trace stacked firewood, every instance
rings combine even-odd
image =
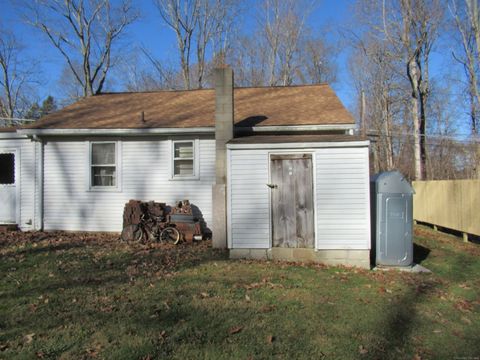
[[[123,226],[124,228],[129,225],[136,225],[140,224],[143,220],[148,219],[153,219],[164,222],[166,221],[166,217],[170,212],[170,208],[164,203],[159,203],[151,201],[149,202],[143,202],[136,200],[131,200],[125,204],[123,216]]]
[[[123,221],[123,230],[120,238],[126,241],[138,241],[143,242],[162,241],[166,240],[176,244],[179,241],[185,241],[189,242],[202,239],[202,233],[199,219],[194,216],[191,204],[188,200],[184,200],[177,203],[175,207],[170,207],[164,203],[152,202],[143,202],[136,200],[131,200],[124,206]]]

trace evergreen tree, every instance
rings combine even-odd
[[[25,118],[28,119],[38,120],[40,117],[40,107],[37,102],[34,102],[30,107],[26,114],[25,113]]]
[[[57,110],[57,106],[54,98],[53,97],[49,95],[43,102],[41,107],[40,110],[40,117],[42,117],[51,113]]]

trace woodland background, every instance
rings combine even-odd
[[[459,179],[480,177],[480,144],[479,140],[480,94],[479,86],[480,46],[480,17],[478,0],[160,0],[131,1],[125,0],[0,0],[0,117],[4,125],[22,123],[26,119],[36,119],[80,98],[111,91],[151,91],[163,89],[192,89],[212,87],[212,70],[219,65],[228,64],[234,69],[236,86],[283,86],[329,82],[357,120],[360,134],[371,139],[372,173],[397,168],[411,179]]]

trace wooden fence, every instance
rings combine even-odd
[[[464,233],[464,239],[468,239],[466,234],[480,235],[480,180],[441,180],[439,181],[414,181],[413,185],[415,192],[413,199],[414,212],[413,216],[415,220],[459,231]]]

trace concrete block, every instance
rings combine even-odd
[[[259,260],[267,260],[267,253],[266,249],[250,249],[250,259]]]
[[[212,246],[215,248],[227,248],[227,237],[226,214],[226,188],[225,184],[216,184],[212,186],[212,204],[213,212],[212,241]]]
[[[272,253],[272,249],[270,248],[268,249],[266,249],[266,253],[267,257],[268,260],[272,260],[273,258]]]
[[[309,262],[315,262],[316,259],[315,254],[315,250],[313,249],[299,248],[295,248],[293,249],[292,250],[292,256],[294,261]]]
[[[294,261],[292,248],[283,248],[275,247],[271,249],[272,258],[275,260]]]
[[[249,258],[250,254],[250,249],[230,249],[229,251],[229,255],[230,259],[244,259]]]

